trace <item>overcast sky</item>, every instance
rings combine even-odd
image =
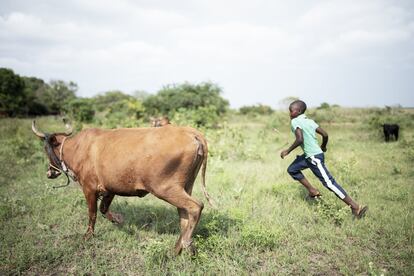
[[[42,0],[0,0],[0,67],[9,67],[18,75],[39,77],[47,81],[57,79],[76,82],[79,87],[78,96],[92,96],[108,90],[120,90],[128,94],[141,89],[153,94],[165,85],[174,83],[211,81],[218,84],[233,107],[262,103],[277,107],[280,100],[288,96],[298,96],[312,106],[317,106],[323,102],[345,106],[379,106],[399,104],[414,107],[414,0],[293,0],[289,1],[239,0],[129,0],[68,0],[64,1]]]

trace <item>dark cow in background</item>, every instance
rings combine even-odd
[[[385,140],[386,142],[390,141],[390,137],[394,136],[394,137],[396,141],[398,140],[399,132],[399,125],[397,124],[383,124],[383,129]]]

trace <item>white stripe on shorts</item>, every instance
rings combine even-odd
[[[318,159],[313,156],[310,156],[311,159],[317,167],[321,173],[323,178],[325,181],[328,187],[329,188],[337,195],[342,199],[346,198],[345,197],[345,195],[334,185],[332,183],[322,165],[321,160]]]

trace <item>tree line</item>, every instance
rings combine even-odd
[[[134,96],[118,91],[108,91],[92,97],[78,97],[76,94],[78,87],[76,83],[59,80],[54,80],[47,83],[41,79],[33,77],[20,76],[7,68],[0,68],[0,117],[23,117],[47,115],[66,115],[79,122],[96,122],[111,127],[115,127],[121,124],[125,126],[136,126],[136,120],[145,120],[152,116],[166,115],[177,120],[186,121],[196,125],[206,125],[214,123],[228,110],[229,102],[221,96],[222,90],[218,85],[211,82],[205,82],[197,84],[186,83],[166,85],[154,95],[142,91],[136,92]]]

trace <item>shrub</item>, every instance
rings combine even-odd
[[[93,106],[93,103],[91,99],[83,98],[76,98],[68,103],[65,109],[66,109],[69,116],[75,120],[79,122],[90,122],[93,120],[95,113]]]
[[[223,99],[220,95],[222,91],[221,88],[214,84],[209,82],[198,84],[185,83],[177,85],[169,85],[160,90],[157,94],[146,98],[143,103],[147,111],[150,115],[169,114],[176,112],[180,109],[191,110],[196,110],[202,108],[209,108],[213,107],[215,108],[214,112],[218,115],[225,113],[229,104],[227,100]]]
[[[330,107],[329,103],[325,102],[321,103],[321,105],[316,109],[329,109]]]
[[[257,104],[259,105],[245,106],[241,107],[239,110],[240,113],[245,115],[246,114],[253,114],[264,115],[268,115],[273,113],[273,109],[269,106],[267,105]]]
[[[333,221],[336,225],[340,226],[344,222],[345,218],[349,216],[349,211],[350,213],[349,207],[345,206],[346,207],[339,207],[336,203],[336,198],[332,199],[322,198],[324,199],[319,199],[317,202],[315,211],[319,217],[320,217]]]
[[[113,106],[118,104],[119,102],[128,101],[133,99],[135,98],[131,96],[123,93],[124,92],[118,91],[108,91],[106,92],[98,95],[94,97],[93,98],[94,105],[97,110],[101,112],[109,109],[113,109],[114,107]]]
[[[105,116],[103,120],[103,124],[107,127],[113,128],[118,127],[136,127],[140,122],[139,120],[143,118],[144,114],[144,108],[142,104],[139,100],[134,99],[125,100],[119,101],[111,105],[106,111]]]
[[[99,112],[96,116],[97,122],[105,127],[113,128],[120,127],[137,127],[141,122],[145,115],[145,109],[142,102],[136,98],[130,95],[125,94],[119,91],[110,91],[100,95],[96,96],[92,99],[95,109]]]
[[[219,122],[219,116],[217,115],[216,106],[209,106],[207,107],[201,107],[197,109],[193,110],[192,109],[180,108],[176,111],[172,113],[171,117],[174,124],[181,125],[188,125],[196,127],[203,126],[208,127],[212,127],[216,126]]]

